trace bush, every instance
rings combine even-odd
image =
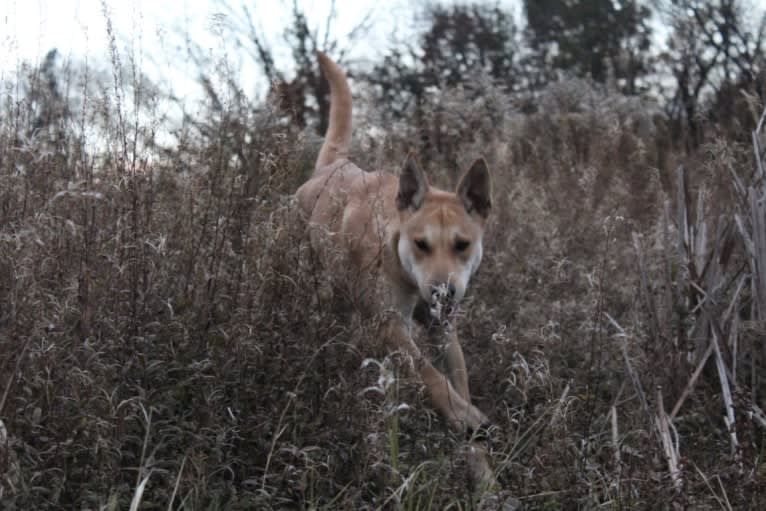
[[[0,125],[0,348],[1,385],[0,494],[5,509],[124,508],[139,501],[144,508],[241,508],[438,509],[495,504],[474,500],[458,440],[432,411],[416,382],[391,378],[397,366],[376,340],[376,311],[361,309],[351,283],[321,262],[289,195],[305,177],[318,147],[265,105],[254,111],[236,93],[187,123],[177,145],[161,152],[144,138],[147,126],[121,126],[107,90],[91,107],[110,108],[95,131],[136,142],[93,152],[63,117],[58,130],[29,127],[36,105],[27,97],[8,101]],[[520,114],[503,92],[489,88],[479,99],[469,99],[458,89],[434,96],[424,124],[411,124],[365,139],[360,125],[353,157],[370,168],[381,163],[395,169],[412,140],[419,140],[432,182],[448,188],[468,161],[485,153],[493,173],[495,206],[482,267],[471,288],[460,329],[476,403],[498,425],[489,443],[501,486],[531,509],[716,507],[725,501],[738,508],[761,508],[763,430],[748,391],[760,397],[763,316],[754,307],[760,265],[752,269],[748,243],[712,235],[712,215],[729,215],[728,234],[739,240],[734,212],[752,237],[757,216],[738,192],[712,186],[733,169],[754,195],[763,192],[749,170],[754,166],[751,147],[724,140],[690,157],[661,154],[662,132],[644,105],[574,82],[557,84],[542,95],[538,113]],[[673,421],[682,444],[668,447],[662,421],[680,397],[716,326],[695,326],[705,314],[725,314],[730,302],[741,323],[737,334],[724,322],[728,340],[721,356],[729,368],[738,443],[735,452],[723,417],[721,375],[708,366]],[[715,281],[700,279],[688,261],[720,260],[724,245],[731,253]],[[725,281],[711,309],[693,288]],[[685,181],[679,181],[666,164],[685,161]],[[359,109],[376,126],[374,104]],[[707,189],[698,212],[688,200]]]

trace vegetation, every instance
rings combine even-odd
[[[301,70],[318,40],[314,31],[296,29],[288,34],[298,46],[292,92],[300,101],[285,102],[280,90],[253,105],[222,65],[202,78],[205,106],[176,124],[163,116],[166,98],[112,41],[110,70],[78,68],[50,53],[39,68],[22,65],[14,83],[3,83],[0,119],[0,508],[14,509],[494,509],[518,503],[525,509],[760,509],[766,507],[764,368],[766,357],[766,142],[762,24],[748,27],[740,1],[612,3],[617,11],[666,15],[671,41],[663,51],[635,43],[651,25],[644,21],[603,45],[602,75],[574,50],[549,61],[551,39],[571,31],[536,31],[533,45],[503,10],[481,6],[433,7],[433,21],[411,47],[396,46],[381,64],[352,69],[359,94],[353,157],[362,167],[395,169],[414,145],[434,183],[450,188],[469,161],[484,154],[494,174],[494,208],[482,266],[470,289],[459,326],[476,403],[495,422],[488,443],[500,487],[483,495],[473,491],[461,451],[465,445],[432,410],[417,382],[407,380],[375,337],[377,316],[359,308],[352,287],[335,268],[323,267],[290,195],[311,171],[318,147],[323,86]],[[271,76],[290,82],[262,43],[259,63],[274,65]],[[438,349],[419,331],[420,343],[438,359]],[[583,45],[578,21],[563,17]],[[175,142],[161,145],[159,132],[172,133]],[[617,57],[627,47],[635,50],[627,62]]]

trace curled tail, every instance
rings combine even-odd
[[[331,97],[331,102],[328,129],[325,135],[325,140],[319,154],[315,168],[319,169],[339,159],[348,157],[348,154],[351,138],[352,98],[346,76],[342,69],[323,52],[317,52],[318,60],[324,74],[330,85]]]

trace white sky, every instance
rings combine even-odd
[[[104,5],[114,26],[119,49],[124,61],[127,48],[131,48],[145,73],[155,79],[163,78],[181,95],[187,94],[196,87],[194,81],[197,68],[187,57],[185,37],[209,51],[212,56],[226,55],[234,63],[240,66],[244,83],[255,87],[261,79],[255,64],[235,52],[233,43],[217,35],[216,25],[225,8],[221,1],[164,0],[81,0],[0,0],[0,83],[3,75],[13,71],[20,62],[40,63],[50,49],[57,48],[62,58],[80,61],[87,58],[90,63],[108,69],[108,43]],[[374,20],[373,26],[365,38],[369,46],[352,52],[352,57],[373,56],[375,47],[383,50],[394,21],[394,7],[408,5],[402,0],[385,3],[372,0],[337,0],[337,19],[332,32],[345,35],[369,12]],[[283,30],[290,20],[291,1],[250,0],[246,3],[254,15],[257,26],[277,51]],[[326,0],[298,0],[308,15],[311,25],[319,27],[330,11],[330,2]],[[238,13],[241,3],[235,0],[230,3]]]
[[[216,26],[227,1],[237,13],[243,3],[250,8],[260,32],[264,34],[284,63],[290,60],[279,44],[281,36],[290,19],[291,0],[4,0],[0,0],[0,84],[9,82],[8,78],[21,62],[39,63],[50,49],[57,48],[64,60],[82,61],[86,58],[95,68],[110,69],[104,5],[112,21],[123,60],[131,53],[138,57],[141,70],[177,95],[183,96],[200,92],[196,83],[197,66],[187,57],[185,37],[207,50],[212,57],[226,56],[235,68],[246,91],[264,90],[265,81],[255,63],[237,52],[232,41],[216,35]],[[372,21],[371,28],[351,50],[350,59],[376,59],[385,53],[391,34],[395,32],[401,38],[411,36],[412,17],[418,6],[433,0],[336,0],[336,19],[332,31],[339,40],[369,13]],[[330,8],[331,0],[296,0],[308,16],[310,27],[322,27]],[[521,0],[485,0],[490,4],[498,3],[514,12],[517,22],[521,12]],[[757,21],[766,5],[766,0],[744,0],[756,14],[753,21]]]
[[[0,0],[0,84],[23,61],[38,64],[50,49],[57,48],[64,60],[82,61],[86,58],[96,68],[109,69],[108,44],[104,4],[113,23],[122,60],[131,51],[140,61],[140,68],[154,80],[161,80],[163,88],[172,87],[174,93],[181,96],[197,93],[196,76],[197,66],[187,58],[185,37],[209,51],[211,56],[218,57],[224,55],[240,70],[240,81],[248,92],[264,88],[265,82],[256,65],[244,55],[237,54],[231,41],[216,35],[215,27],[225,9],[223,0],[19,0]],[[413,24],[411,18],[419,5],[424,5],[427,0],[336,0],[336,20],[331,31],[340,40],[369,13],[372,21],[370,29],[350,52],[350,59],[375,59],[385,53],[391,34],[406,37]],[[247,5],[253,14],[257,25],[280,57],[279,46],[283,31],[289,22],[292,0],[227,0],[236,12],[241,12],[240,5]],[[310,26],[322,29],[331,5],[330,0],[297,0],[308,16]],[[500,0],[500,4],[519,12],[520,0]],[[284,62],[289,61],[283,50]],[[487,0],[491,5],[499,2]]]
[[[180,99],[180,103],[163,102],[159,108],[172,118],[180,119],[181,109],[193,112],[204,95],[198,80],[200,69],[190,56],[189,44],[199,46],[214,65],[224,62],[227,70],[250,97],[262,97],[268,89],[266,78],[249,56],[238,50],[235,43],[220,28],[223,23],[241,23],[242,4],[248,6],[259,33],[273,49],[280,70],[292,64],[289,53],[282,43],[284,32],[291,19],[292,0],[0,0],[0,94],[12,91],[23,62],[38,66],[53,47],[59,51],[58,65],[71,62],[77,70],[87,61],[89,72],[111,72],[107,18],[112,24],[121,63],[127,67],[132,57],[138,69],[158,85],[160,91]],[[434,0],[336,0],[336,17],[331,27],[332,37],[349,50],[346,59],[359,63],[376,60],[387,52],[392,35],[401,40],[412,37],[417,9]],[[307,16],[310,27],[323,33],[332,0],[295,0]],[[345,43],[345,35],[370,14],[370,28],[351,46]],[[519,14],[520,0],[487,0],[489,4],[511,7]],[[95,146],[102,147],[109,142],[95,130],[87,137]],[[164,140],[170,133],[161,129],[156,135]],[[207,76],[218,77],[220,72],[211,72]],[[441,0],[446,3],[459,0]]]

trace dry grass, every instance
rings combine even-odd
[[[187,123],[177,146],[160,154],[148,143],[150,128],[125,110],[126,97],[141,92],[118,84],[122,105],[108,88],[92,99],[79,122],[120,143],[96,154],[86,150],[71,117],[57,116],[44,131],[33,127],[36,106],[26,97],[11,97],[0,120],[0,495],[4,509],[295,509],[491,509],[497,501],[477,501],[458,451],[461,443],[431,410],[416,383],[391,378],[397,367],[375,340],[376,318],[359,309],[332,268],[322,268],[289,197],[312,163],[315,147],[266,107],[253,114],[236,91]],[[691,157],[671,153],[645,107],[574,83],[556,85],[541,98],[542,112],[529,116],[514,113],[511,99],[490,88],[478,103],[453,90],[435,99],[429,114],[451,130],[436,133],[432,122],[405,126],[354,151],[362,164],[392,163],[418,135],[432,180],[453,186],[459,169],[480,152],[487,155],[495,182],[495,213],[487,240],[486,258],[471,291],[460,328],[476,403],[497,424],[489,442],[500,485],[528,509],[759,509],[765,496],[763,396],[764,327],[763,148],[753,149],[753,141],[715,140]]]

